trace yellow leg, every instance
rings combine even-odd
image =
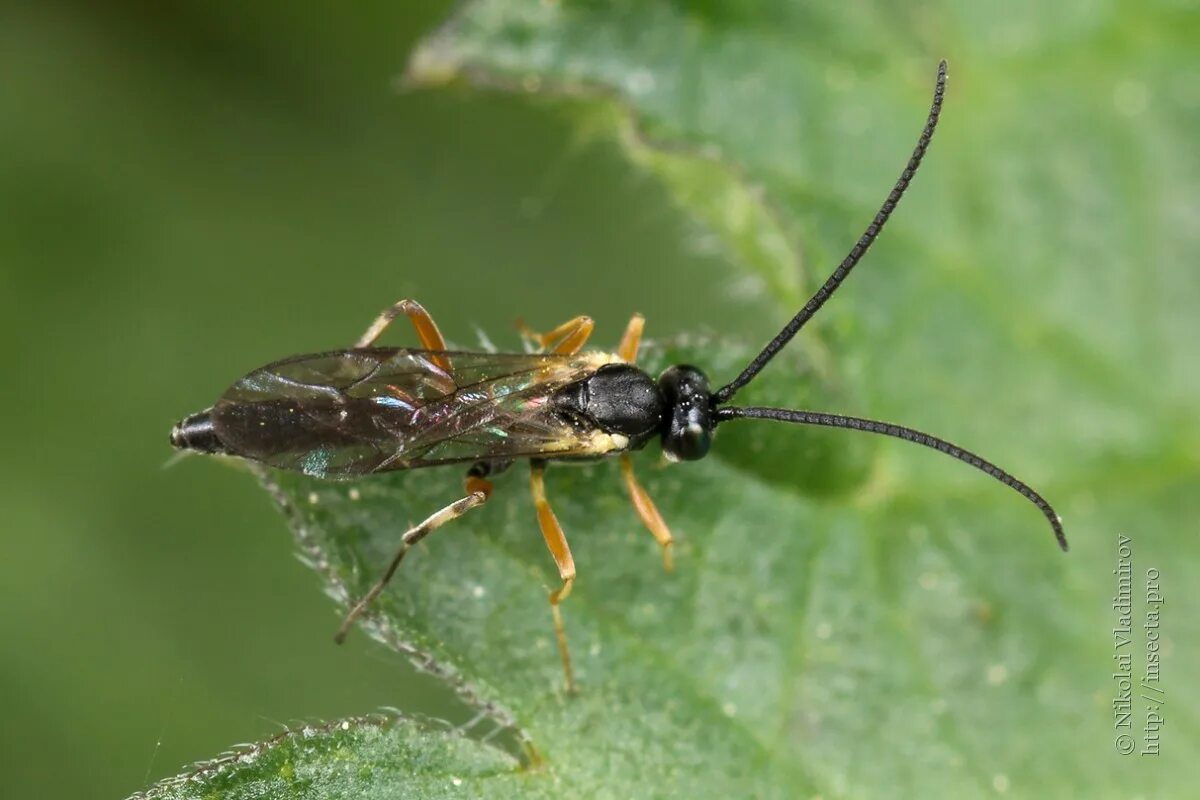
[[[576,690],[570,655],[559,605],[570,595],[576,575],[574,562],[564,533],[546,498],[543,479],[545,462],[535,460],[531,465],[531,490],[537,514],[538,522],[547,545],[559,571],[562,584],[558,590],[550,592],[549,596],[556,638],[564,671],[567,691],[573,694]]]
[[[579,351],[588,340],[594,327],[594,321],[588,316],[578,316],[560,325],[546,333],[536,333],[519,320],[517,324],[522,336],[538,344],[542,351],[557,354],[570,355]]]
[[[382,312],[355,344],[354,348],[364,348],[372,346],[394,319],[402,314],[407,316],[412,324],[424,349],[436,353],[444,353],[447,349],[445,341],[431,316],[416,300],[404,299]],[[451,370],[450,361],[445,355],[433,355],[432,360],[448,372]]]
[[[463,515],[467,511],[486,502],[492,492],[492,486],[488,481],[478,478],[468,478],[467,485],[468,495],[436,512],[418,525],[408,530],[401,539],[401,545],[383,576],[376,582],[364,597],[351,608],[335,636],[335,641],[339,644],[343,642],[352,624],[370,605],[380,594],[395,573],[407,552],[424,537],[444,524]]]
[[[626,362],[632,364],[636,363],[641,338],[645,320],[641,314],[634,314],[627,325],[618,347],[617,354]]]
[[[658,542],[662,550],[663,563],[665,571],[670,572],[673,568],[673,536],[652,500],[637,480],[634,473],[632,459],[628,452],[620,457],[621,474],[633,504],[636,513]]]

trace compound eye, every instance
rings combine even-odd
[[[698,423],[692,422],[682,428],[670,443],[674,455],[681,460],[697,460],[704,457],[710,449],[711,441],[711,433]]]

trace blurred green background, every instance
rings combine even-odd
[[[597,317],[599,343],[614,341],[631,311],[647,313],[652,336],[714,324],[757,340],[772,326],[739,303],[735,277],[647,173],[629,164],[613,141],[579,136],[573,104],[456,89],[397,94],[393,85],[413,44],[452,11],[452,2],[358,3],[351,14],[337,4],[271,2],[10,4],[0,14],[0,321],[9,376],[0,399],[0,498],[6,535],[0,565],[0,746],[7,762],[2,784],[13,797],[120,797],[238,742],[259,739],[300,718],[333,718],[389,705],[454,720],[469,716],[438,684],[359,636],[340,649],[330,643],[338,617],[314,576],[296,560],[285,524],[248,474],[192,458],[168,468],[167,432],[176,418],[209,404],[234,377],[275,357],[351,343],[381,308],[404,295],[421,299],[453,341],[472,346],[477,325],[499,343],[511,342],[514,317],[544,327],[581,312]],[[1154,47],[1154,32],[1134,27],[1121,43],[1094,40],[1089,47]],[[718,289],[678,293],[684,281]]]
[[[570,107],[462,90],[401,94],[393,86],[413,43],[451,11],[451,2],[359,3],[350,15],[331,4],[198,2],[6,6],[0,18],[0,326],[8,376],[1,399],[0,501],[6,532],[0,564],[0,752],[4,752],[6,797],[119,797],[236,743],[263,738],[299,718],[332,718],[390,705],[460,721],[467,716],[438,684],[359,636],[340,649],[330,642],[339,617],[310,572],[296,560],[285,524],[249,475],[197,458],[166,468],[168,430],[176,418],[210,404],[233,378],[276,357],[351,343],[382,308],[404,295],[420,298],[452,340],[472,346],[477,324],[497,342],[515,345],[514,318],[544,327],[585,311],[598,320],[598,341],[614,341],[632,310],[648,314],[651,335],[692,328],[721,311],[745,328],[749,311],[716,307],[716,293],[678,298],[669,289],[680,279],[727,282],[728,269],[690,241],[690,229],[655,183],[627,164],[613,143],[573,138]]]

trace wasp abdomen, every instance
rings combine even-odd
[[[180,449],[188,449],[211,454],[227,453],[227,450],[218,437],[214,428],[210,409],[187,417],[172,428],[170,440],[173,447]]]

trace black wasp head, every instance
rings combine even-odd
[[[673,460],[696,460],[705,456],[709,450],[716,422],[711,411],[713,403],[707,377],[697,368],[687,365],[677,365],[666,369],[659,378],[659,387],[666,404],[662,434],[662,444],[664,455]]]

